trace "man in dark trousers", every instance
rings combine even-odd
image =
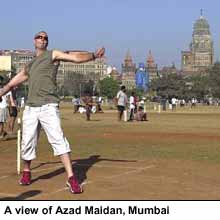
[[[121,86],[121,88],[119,92],[118,92],[116,97],[118,112],[118,121],[121,121],[124,110],[125,110],[128,103],[128,99],[126,93],[126,88],[125,86]]]
[[[85,104],[86,114],[86,120],[89,121],[90,121],[92,107],[93,105],[93,101],[91,96],[88,91],[82,99]]]

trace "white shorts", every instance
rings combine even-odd
[[[0,121],[1,123],[5,123],[7,119],[7,107],[5,108],[0,108]]]
[[[32,160],[36,158],[36,148],[38,140],[40,129],[42,126],[47,136],[48,140],[52,147],[54,152],[54,156],[61,155],[72,151],[71,150],[69,144],[67,140],[64,136],[61,126],[59,109],[57,104],[49,104],[39,107],[32,107],[26,106],[23,113],[23,122],[21,152],[22,159],[27,160]]]

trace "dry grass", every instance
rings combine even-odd
[[[148,122],[117,122],[116,110],[107,111],[103,114],[93,114],[90,122],[85,121],[85,115],[73,114],[72,106],[64,103],[61,107],[62,125],[64,132],[72,147],[72,157],[77,171],[81,176],[81,181],[88,182],[84,194],[75,196],[74,199],[216,199],[220,198],[219,176],[220,160],[220,110],[218,106],[179,109],[175,112],[170,111],[158,113],[148,108]],[[31,194],[25,197],[21,196],[28,190],[15,185],[16,157],[16,140],[0,142],[1,164],[0,194],[4,195],[9,199],[73,199],[64,186],[65,173],[58,159],[53,157],[53,153],[42,130],[38,150],[38,158],[33,164],[36,181],[30,186],[29,190],[35,189],[40,191],[35,195]],[[146,189],[138,193],[135,189],[139,187]]]

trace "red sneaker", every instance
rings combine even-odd
[[[30,185],[31,183],[31,172],[29,171],[23,171],[22,177],[19,182],[20,185]]]
[[[71,176],[73,177],[70,177],[66,183],[66,184],[69,188],[70,192],[74,194],[78,194],[83,192],[82,188],[75,177],[76,176]]]

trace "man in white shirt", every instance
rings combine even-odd
[[[125,92],[126,92],[126,90],[125,86],[121,86],[121,90],[118,92],[116,97],[117,101],[118,115],[118,120],[121,121],[123,113],[125,109],[128,102],[127,96]]]
[[[4,130],[4,123],[6,122],[7,118],[7,95],[5,95],[1,97],[0,102],[0,140],[3,139],[6,134],[6,132]],[[0,89],[1,91],[1,87]]]
[[[171,100],[172,104],[172,110],[176,110],[176,106],[177,100],[174,96]]]
[[[102,113],[104,113],[101,106],[103,101],[102,97],[100,96],[99,95],[97,102],[97,112]]]
[[[129,121],[133,121],[134,119],[134,115],[135,105],[135,101],[134,92],[132,92],[130,97],[129,100],[129,106],[130,114],[128,122]]]
[[[8,92],[6,96],[7,96],[8,108],[9,112],[8,129],[8,134],[7,134],[8,136],[13,135],[15,122],[16,120],[17,114],[17,110],[16,93],[16,89],[13,89],[9,92]]]
[[[74,113],[77,113],[79,109],[80,105],[80,100],[78,96],[76,96],[72,99],[72,103],[74,107]]]

